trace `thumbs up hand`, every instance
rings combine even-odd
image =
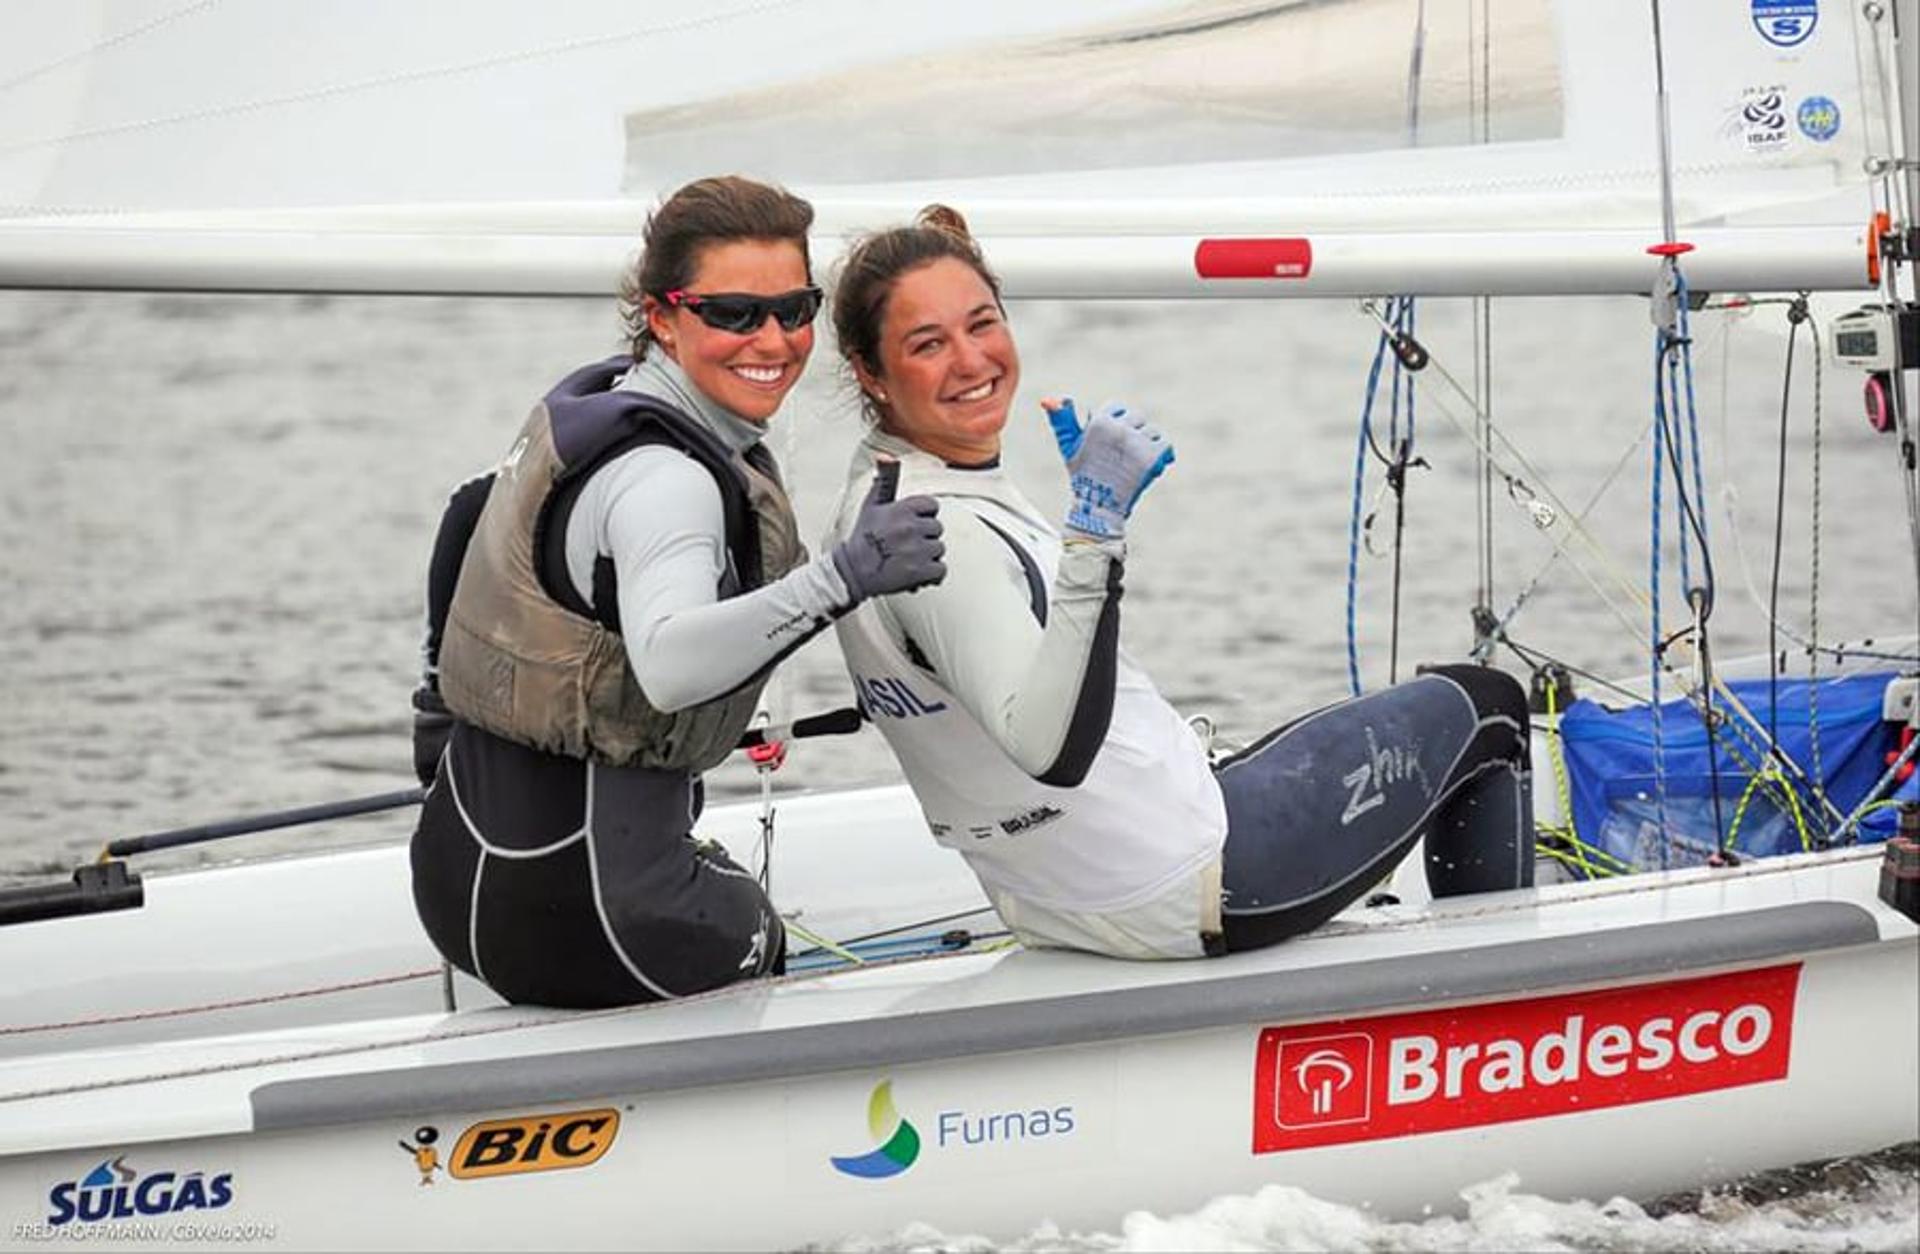
[[[1069,471],[1073,502],[1066,523],[1068,530],[1099,540],[1122,538],[1127,518],[1145,489],[1175,460],[1174,450],[1163,434],[1140,413],[1118,404],[1107,404],[1082,428],[1071,399],[1043,403],[1058,446]]]
[[[832,558],[855,603],[873,597],[939,583],[945,576],[943,528],[938,518],[938,503],[932,496],[918,495],[895,501],[900,467],[897,461],[882,458],[877,467],[873,485],[862,504],[849,535],[831,550]]]

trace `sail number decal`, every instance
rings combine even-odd
[[[1194,261],[1197,276],[1204,279],[1304,279],[1310,275],[1313,257],[1311,241],[1305,238],[1242,238],[1238,239],[1202,239],[1196,247]]]
[[[1553,1116],[1768,1082],[1787,1077],[1799,964],[1598,991],[1261,1030],[1254,1069],[1252,1149],[1256,1154]]]

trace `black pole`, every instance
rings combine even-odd
[[[117,839],[107,844],[106,851],[109,856],[120,857],[233,836],[399,808],[419,804],[425,796],[425,788],[415,788],[373,795],[338,802],[315,805]]]
[[[106,854],[114,858],[230,837],[408,807],[422,803],[426,789],[414,788],[372,795],[116,839],[107,845]],[[739,747],[746,748],[764,743],[771,731],[773,739],[797,739],[858,732],[864,719],[859,710],[852,706],[796,720],[790,726],[751,731],[741,738]]]

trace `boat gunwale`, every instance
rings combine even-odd
[[[560,1052],[272,1081],[250,1091],[254,1131],[275,1131],[341,1125],[371,1119],[713,1087],[1046,1048],[1061,1048],[1240,1025],[1340,1019],[1378,1012],[1743,966],[1883,942],[1877,917],[1859,904],[1829,899],[1544,938],[1316,966],[1011,1001],[993,1005]]]

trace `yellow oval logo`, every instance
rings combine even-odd
[[[619,1113],[611,1108],[493,1120],[472,1125],[461,1136],[452,1153],[448,1169],[455,1178],[472,1178],[582,1167],[595,1163],[613,1143],[619,1127]]]

